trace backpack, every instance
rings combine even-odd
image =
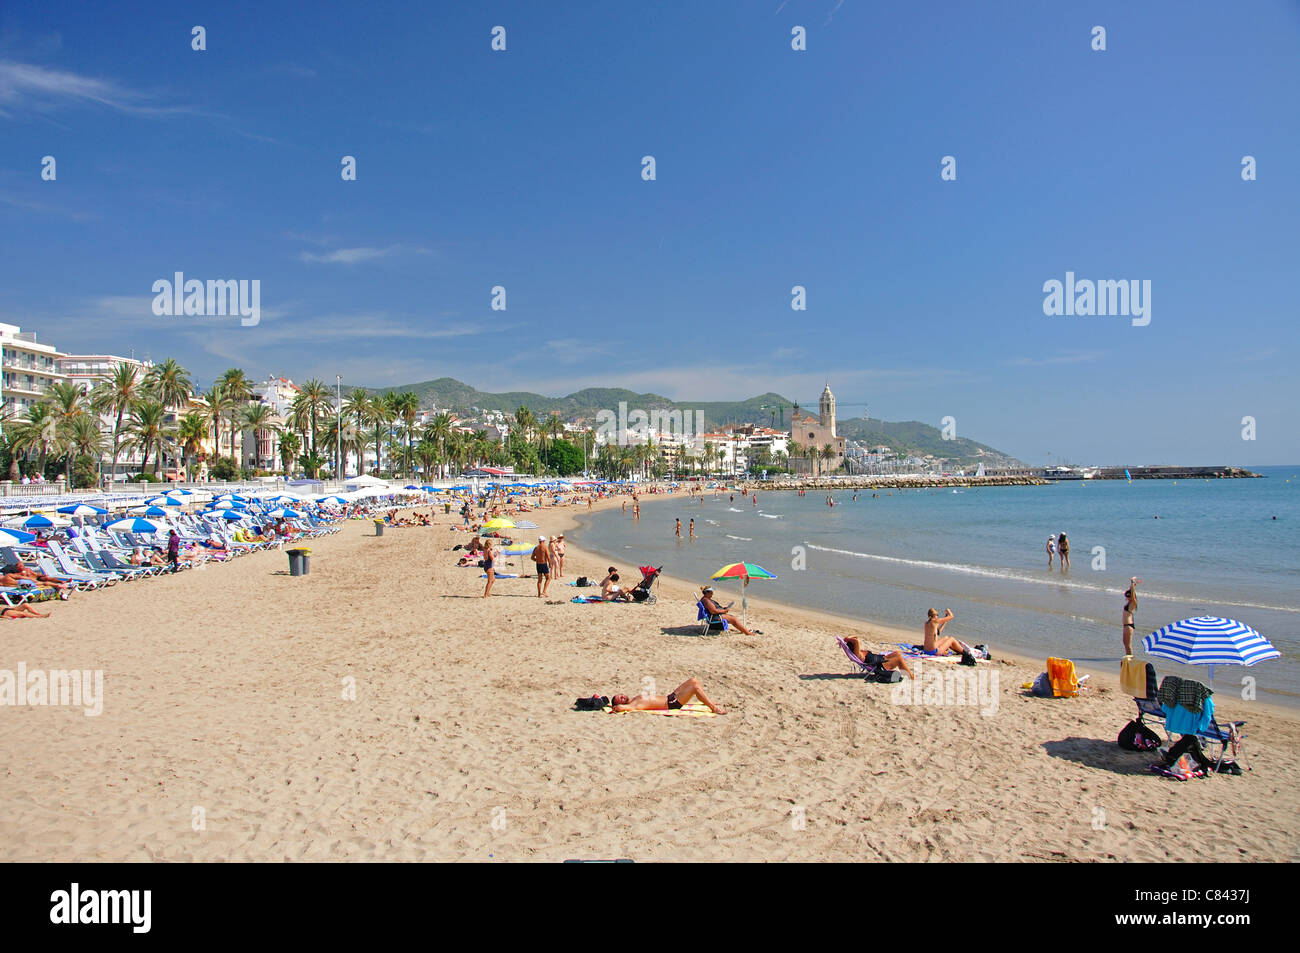
[[[1036,677],[1031,688],[1031,693],[1036,696],[1045,697],[1054,697],[1054,693],[1052,684],[1046,672],[1042,672]]]
[[[577,699],[574,705],[574,709],[578,711],[601,711],[610,704],[610,699],[606,696],[600,696],[594,695],[589,697],[581,697]]]
[[[887,670],[881,667],[866,677],[870,681],[879,683],[890,684],[901,682],[902,676],[900,672],[896,670]]]
[[[590,585],[590,582],[587,577],[581,576],[575,581],[574,585],[577,587],[586,587]]]
[[[1157,732],[1145,724],[1139,719],[1131,721],[1122,729],[1117,738],[1117,744],[1123,749],[1133,751],[1150,751],[1159,748],[1161,739]]]

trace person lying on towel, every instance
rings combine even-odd
[[[623,693],[612,697],[612,712],[676,710],[693,701],[698,701],[715,714],[721,715],[727,713],[708,699],[703,692],[698,678],[690,677],[667,696],[649,695],[638,695],[630,698]]]

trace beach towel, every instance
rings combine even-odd
[[[500,579],[520,578],[517,574],[494,573],[495,578]],[[480,578],[487,578],[486,574],[485,572],[480,575]]]
[[[668,716],[703,717],[716,717],[716,714],[700,703],[688,703],[675,710],[639,710],[620,712],[618,714],[644,714]],[[605,712],[610,713],[613,709],[606,707]]]
[[[1133,655],[1126,655],[1121,660],[1121,686],[1123,691],[1136,698],[1147,698],[1147,690],[1145,664],[1140,662]]]
[[[1174,675],[1168,675],[1162,680],[1159,690],[1159,700],[1162,705],[1173,707],[1181,705],[1193,714],[1199,715],[1207,698],[1213,694],[1211,689],[1196,680],[1184,679]]]
[[[1079,681],[1075,673],[1074,665],[1072,660],[1049,657],[1046,664],[1047,673],[1052,685],[1054,697],[1074,697],[1078,695]]]
[[[575,596],[569,602],[582,604],[602,603],[606,601],[597,596]]]
[[[895,643],[905,657],[919,659],[929,662],[952,664],[958,664],[961,660],[961,655],[933,656],[925,654],[921,645],[901,643]]]

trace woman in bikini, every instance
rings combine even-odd
[[[494,569],[494,555],[490,539],[485,539],[482,553],[483,557],[483,565],[487,580],[483,597],[486,598],[490,595],[495,576]]]
[[[24,603],[16,606],[6,606],[0,609],[0,618],[48,618],[50,613],[40,613]]]
[[[1134,618],[1133,614],[1137,606],[1137,600],[1136,589],[1141,580],[1133,576],[1130,581],[1130,587],[1125,593],[1125,599],[1122,616],[1122,637],[1125,655],[1132,655],[1132,638],[1134,631]]]

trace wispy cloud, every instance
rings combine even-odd
[[[10,60],[0,60],[0,116],[11,117],[18,110],[46,111],[61,107],[80,105],[99,106],[137,115],[161,115],[188,111],[185,107],[173,106],[167,107],[148,104],[149,97],[112,81]]]
[[[1022,367],[1032,367],[1062,365],[1086,363],[1098,360],[1106,355],[1105,351],[1070,350],[1046,357],[1039,358],[1021,357],[1005,362],[1007,366]]]
[[[300,252],[297,258],[301,261],[311,263],[343,264],[350,265],[385,258],[399,253],[430,254],[428,249],[411,247],[400,245],[394,245],[383,248],[367,247],[342,248],[327,252],[318,253],[306,251]]]
[[[48,215],[79,222],[85,222],[97,219],[97,215],[78,209],[70,209],[5,193],[0,193],[0,204],[14,208],[43,215]]]

